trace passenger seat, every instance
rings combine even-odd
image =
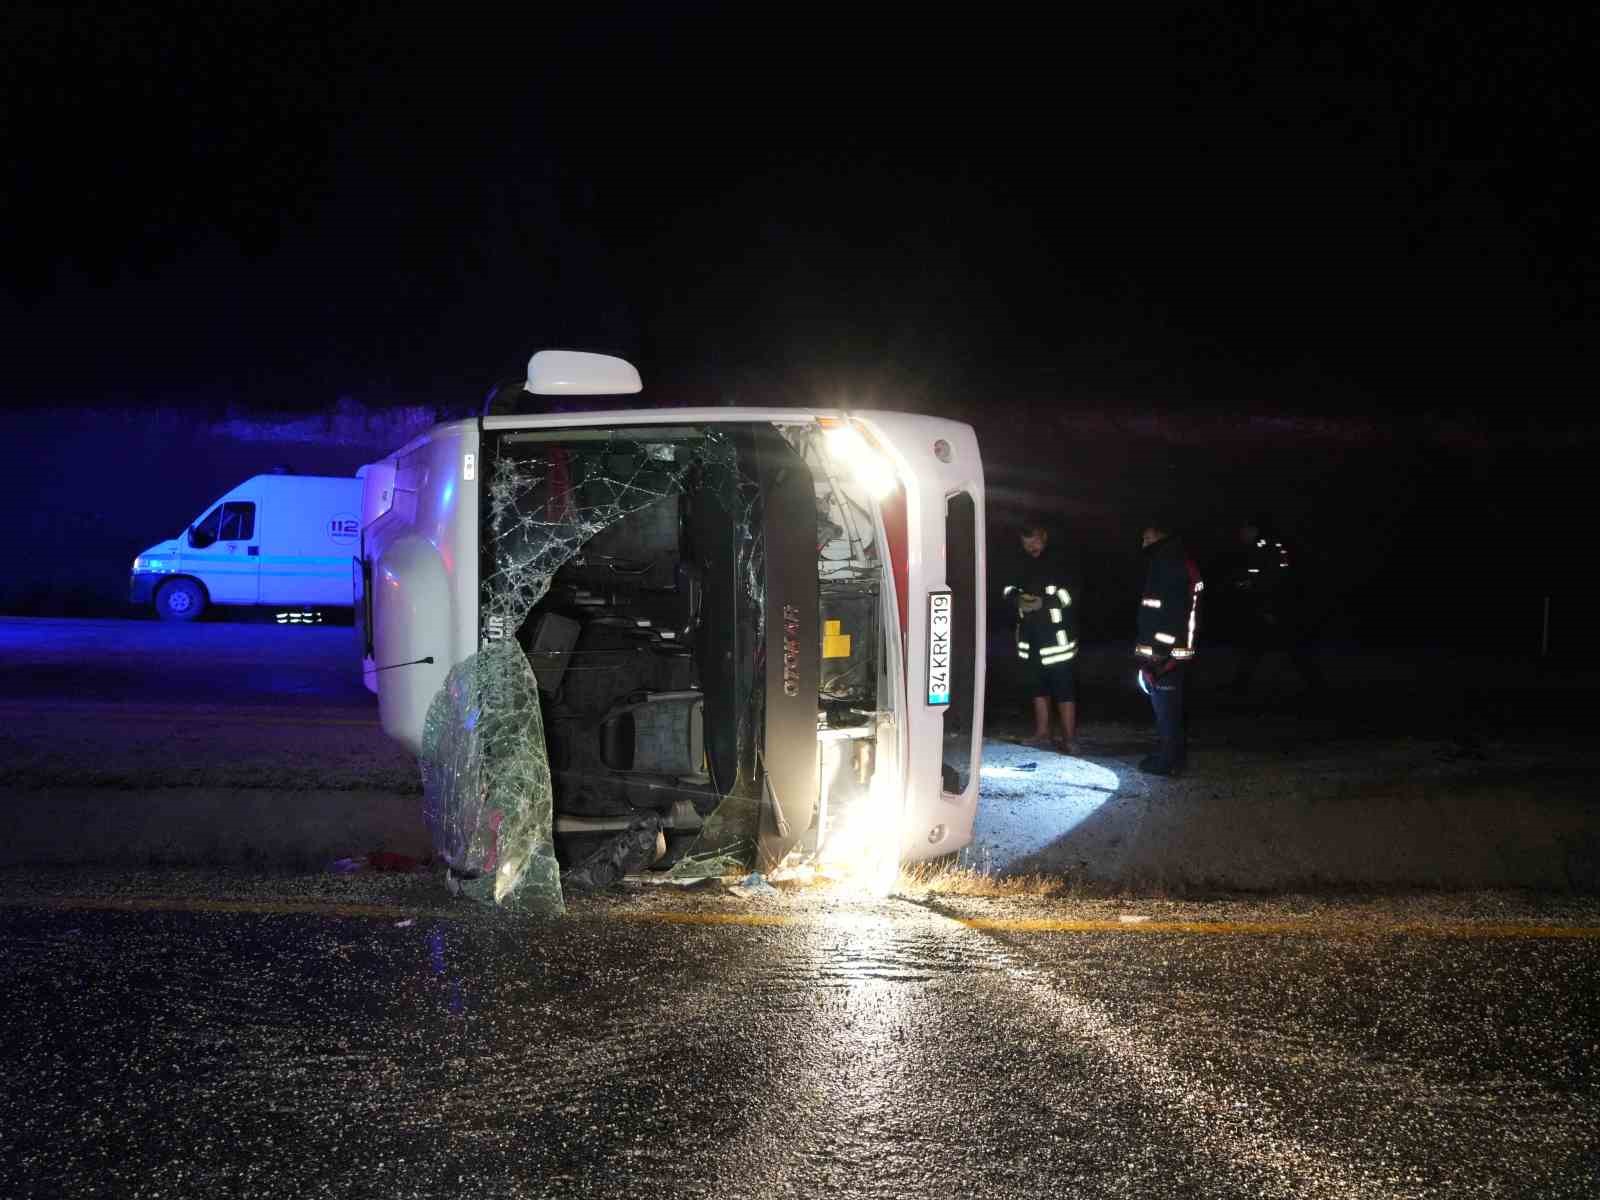
[[[599,727],[599,751],[602,762],[611,770],[624,773],[641,773],[668,776],[685,783],[704,784],[711,781],[706,767],[703,694],[697,690],[636,693],[609,711]]]

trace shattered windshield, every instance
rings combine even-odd
[[[452,669],[427,716],[422,759],[426,817],[455,887],[482,898],[535,911],[560,912],[563,890],[590,890],[650,864],[719,873],[752,860],[758,807],[750,784],[759,705],[753,702],[763,618],[759,490],[742,465],[752,435],[695,428],[508,433],[486,449],[480,598],[481,650]],[[556,798],[564,826],[557,850]]]
[[[600,889],[643,869],[680,879],[772,868],[797,845],[813,850],[874,792],[885,809],[890,776],[876,771],[883,679],[880,574],[871,510],[834,485],[813,426],[729,425],[508,431],[485,438],[480,540],[480,649],[450,671],[426,718],[421,756],[427,821],[454,891],[528,911],[559,913],[565,894]]]

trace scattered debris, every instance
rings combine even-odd
[[[807,886],[816,882],[819,876],[818,868],[813,862],[805,860],[803,856],[792,853],[766,878],[769,883],[790,883]]]
[[[329,868],[333,873],[352,874],[367,871],[390,873],[410,873],[426,870],[426,862],[415,857],[391,852],[375,851],[363,856],[352,856],[335,860]]]
[[[561,876],[561,888],[568,893],[582,893],[602,890],[622,880],[626,875],[644,868],[657,850],[657,837],[661,827],[659,817],[648,815],[636,820],[625,830],[603,844],[570,871]]]
[[[763,876],[756,872],[752,872],[727,889],[729,893],[742,899],[777,896],[779,892]]]
[[[372,852],[367,857],[367,862],[370,869],[381,872],[414,872],[425,866],[420,859],[407,855],[389,852]]]
[[[712,850],[704,853],[686,855],[671,867],[667,874],[668,880],[674,882],[691,882],[709,878],[717,879],[746,870],[755,848],[751,845],[744,849],[726,850]]]
[[[988,842],[973,842],[959,852],[957,863],[957,868],[982,876],[994,875],[996,871],[993,848]]]
[[[678,888],[683,891],[695,889],[708,889],[720,881],[715,877],[708,875],[691,878],[679,878],[669,877],[654,879],[650,881]]]

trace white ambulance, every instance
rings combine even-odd
[[[218,499],[173,539],[149,547],[133,559],[129,596],[136,605],[153,605],[159,616],[171,620],[194,620],[210,605],[265,606],[277,610],[283,622],[313,621],[323,608],[352,606],[352,563],[359,549],[362,479],[279,474],[253,475]]]
[[[623,407],[642,386],[632,365],[610,356],[544,350],[531,359],[525,391],[536,396],[618,396],[615,411],[500,413],[439,425],[367,470],[358,613],[367,683],[378,693],[383,729],[425,761],[467,763],[459,741],[492,719],[477,685],[454,668],[520,647],[535,678],[553,807],[553,842],[564,871],[645,818],[662,829],[654,870],[673,862],[730,795],[754,814],[755,864],[769,870],[792,850],[819,851],[846,839],[892,864],[947,855],[970,843],[977,800],[984,684],[984,484],[975,431],[957,421],[897,412],[814,409]],[[458,864],[445,844],[439,851],[459,876],[511,866],[504,846]],[[441,728],[456,697],[454,742],[441,749]],[[471,818],[500,828],[498,812]]]

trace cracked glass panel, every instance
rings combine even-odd
[[[543,744],[540,707],[530,665],[514,643],[493,644],[454,667],[431,704],[425,722],[421,760],[425,816],[435,846],[450,868],[453,889],[480,899],[551,913],[562,910],[558,871],[550,840],[550,777],[546,757],[533,749]]]
[[[653,427],[621,430],[572,429],[502,433],[486,441],[481,567],[481,651],[453,669],[427,715],[422,761],[426,817],[455,889],[506,906],[547,913],[561,912],[564,892],[599,888],[644,867],[687,873],[748,869],[763,820],[757,756],[763,713],[765,569],[757,466],[777,438],[770,428]]]

